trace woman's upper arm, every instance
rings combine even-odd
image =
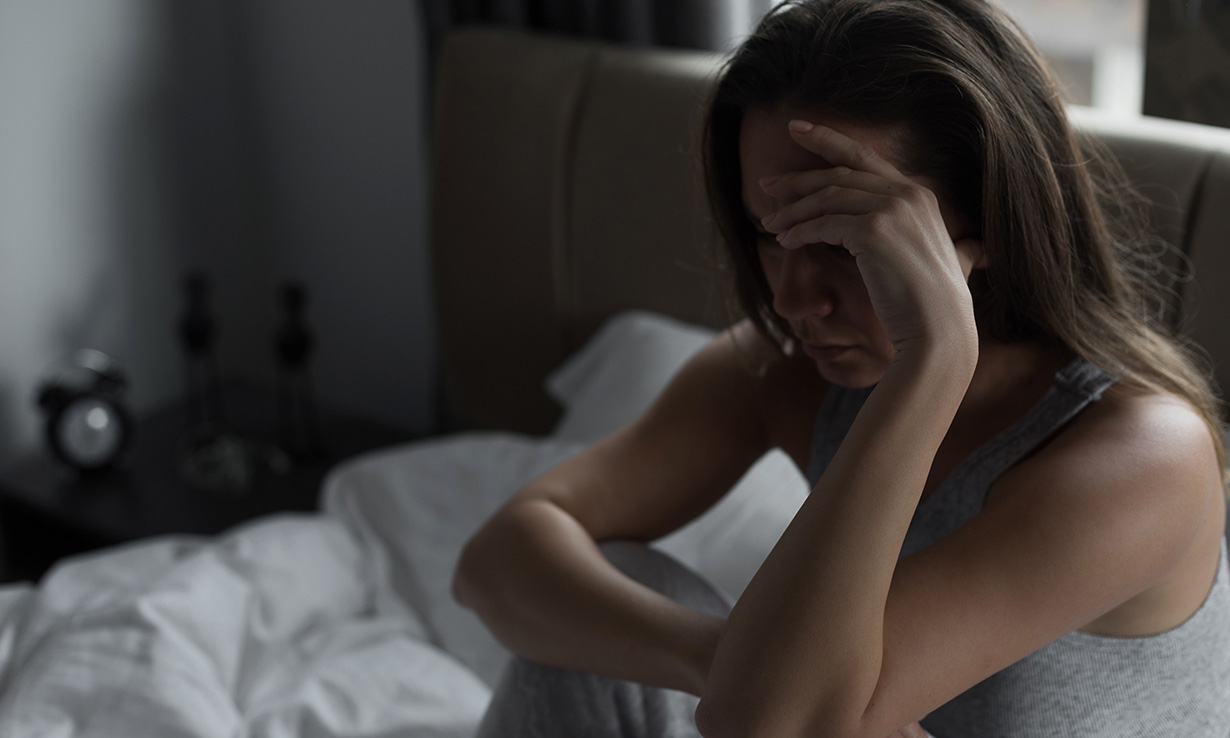
[[[884,658],[876,693],[865,717],[867,736],[916,720],[974,684],[1066,634],[1081,627],[1158,582],[1184,558],[1207,514],[1207,502],[1219,493],[1208,474],[1214,453],[1204,425],[1194,413],[1158,411],[1157,407],[1143,412],[1111,413],[1066,432],[1064,437],[996,482],[984,510],[951,535],[898,563],[885,609]]]
[[[772,444],[773,434],[765,419],[763,386],[768,377],[751,369],[756,362],[773,362],[781,359],[762,337],[752,335],[750,325],[741,324],[719,336],[687,362],[648,411],[631,424],[600,441],[536,479],[513,500],[546,498],[569,513],[597,540],[612,538],[654,539],[687,523],[717,501]]]

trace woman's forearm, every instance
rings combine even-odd
[[[883,651],[884,609],[897,558],[937,450],[967,389],[978,352],[959,340],[947,350],[929,350],[918,356],[899,356],[867,400],[825,474],[734,607],[717,649],[696,719],[706,735],[853,735],[878,682]]]
[[[700,694],[722,620],[683,606],[627,577],[607,561],[583,526],[548,500],[531,498],[506,507],[474,537],[463,553],[454,582],[454,592],[459,602],[475,611],[496,637],[515,654],[541,663],[622,678]]]

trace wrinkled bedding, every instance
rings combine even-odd
[[[261,736],[467,736],[489,698],[486,686],[452,657],[423,638],[423,625],[412,617],[377,612],[360,542],[338,520],[325,516],[285,516],[254,523],[214,541],[185,537],[157,539],[71,560],[53,571],[40,587],[8,587],[0,598],[0,736]]]
[[[0,588],[0,736],[252,737],[467,736],[474,731],[507,655],[471,613],[457,606],[447,591],[456,556],[477,525],[519,486],[582,447],[579,442],[490,434],[444,439],[370,454],[342,465],[324,485],[321,514],[284,515],[251,522],[216,538],[174,536],[148,540],[69,559],[54,568],[37,587],[23,585]],[[805,492],[787,460],[769,455],[710,513],[657,545],[698,568],[735,595],[769,549],[759,539],[775,540]]]

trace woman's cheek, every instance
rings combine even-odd
[[[782,253],[783,249],[775,241],[771,244],[761,239],[758,244],[758,256],[763,273],[771,286],[775,286],[780,272]]]

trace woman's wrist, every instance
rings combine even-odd
[[[942,334],[937,333],[899,344],[890,369],[925,378],[928,383],[938,386],[950,385],[963,395],[973,377],[979,358],[979,343],[976,331],[955,329]]]

